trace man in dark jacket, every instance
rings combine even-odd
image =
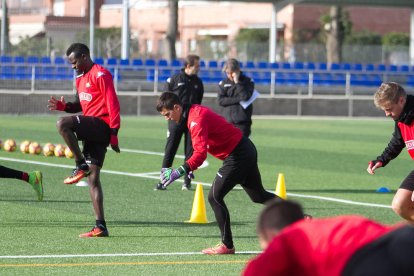
[[[387,83],[383,83],[379,88],[374,97],[374,102],[376,106],[384,111],[386,116],[392,118],[395,122],[395,127],[390,142],[381,155],[374,160],[370,161],[367,169],[368,173],[373,175],[377,169],[386,165],[400,154],[405,146],[410,156],[414,159],[414,96],[406,94],[405,90],[399,84],[392,82]],[[393,210],[400,216],[408,221],[409,223],[414,224],[414,170],[412,170],[402,183],[396,193],[393,199],[392,206]]]
[[[223,70],[228,77],[219,83],[218,102],[222,109],[222,114],[226,119],[226,120],[242,130],[243,136],[249,137],[251,133],[251,126],[252,122],[251,118],[253,110],[253,107],[251,103],[245,110],[240,103],[242,101],[247,101],[252,96],[254,89],[254,84],[253,80],[243,74],[240,70],[240,63],[235,59],[230,59],[224,64]]]
[[[200,57],[196,55],[188,55],[185,60],[184,67],[180,72],[167,79],[165,90],[176,94],[184,105],[201,104],[204,92],[203,84],[201,80],[197,75],[200,65]],[[184,148],[186,161],[191,156],[193,150],[189,133],[185,126],[168,121],[168,127],[167,138],[162,165],[162,168],[168,168],[172,166],[174,158],[178,149],[181,139],[184,133]],[[184,183],[181,190],[189,190],[191,186],[191,178],[189,177],[184,179]],[[153,190],[165,190],[162,184],[158,183]]]

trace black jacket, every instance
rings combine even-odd
[[[219,83],[218,102],[222,109],[222,114],[230,123],[235,124],[251,123],[251,118],[253,110],[252,104],[245,109],[240,105],[240,101],[245,101],[249,99],[252,95],[254,90],[254,84],[253,80],[246,76],[241,72],[238,83],[236,85],[234,82],[227,78]]]
[[[203,98],[204,90],[203,84],[200,78],[196,75],[192,75],[190,76],[185,73],[184,69],[181,69],[180,73],[178,73],[167,79],[165,90],[171,92],[176,93],[179,97],[182,104],[201,104]]]
[[[407,95],[407,99],[403,110],[399,118],[395,123],[394,131],[391,139],[387,147],[386,147],[381,155],[377,157],[377,160],[381,161],[384,166],[399,155],[405,146],[405,142],[402,137],[401,132],[398,126],[398,123],[401,122],[404,124],[409,125],[413,122],[414,118],[414,96],[410,95]]]

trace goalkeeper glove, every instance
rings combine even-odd
[[[383,163],[381,161],[377,160],[373,160],[368,163],[368,167],[367,169],[368,173],[372,174],[376,173],[374,171],[379,168],[383,166]]]
[[[114,128],[111,128],[110,131],[110,143],[111,147],[115,152],[120,153],[120,151],[118,139],[117,135],[118,133],[118,129]]]
[[[164,186],[162,187],[166,187],[173,182],[182,176],[186,174],[186,172],[183,166],[180,166],[180,167],[176,169],[168,168],[162,171],[160,176],[161,184]]]

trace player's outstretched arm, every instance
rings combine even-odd
[[[60,100],[58,100],[52,96],[51,96],[49,100],[48,101],[48,106],[49,110],[52,110],[65,111],[66,105],[66,101],[65,103],[64,95],[63,97],[62,95]]]

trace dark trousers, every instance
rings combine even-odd
[[[249,122],[245,122],[247,123],[239,124],[235,124],[233,125],[240,129],[245,137],[249,137],[251,133],[251,124],[253,123]]]
[[[22,179],[22,175],[23,175],[22,171],[15,170],[10,168],[6,167],[0,165],[0,178],[9,178]]]
[[[233,248],[233,243],[230,222],[230,215],[223,198],[238,184],[240,184],[253,202],[262,204],[271,199],[278,198],[276,195],[265,190],[263,186],[259,169],[257,163],[257,152],[255,146],[247,137],[243,137],[238,146],[233,151],[224,161],[222,166],[217,173],[210,191],[208,197],[209,202],[214,212],[216,220],[220,229],[222,242],[229,248]]]
[[[188,160],[191,156],[193,152],[190,133],[189,132],[185,125],[180,125],[173,121],[168,121],[168,134],[166,143],[165,147],[164,156],[162,164],[162,168],[168,168],[172,166],[173,162],[179,146],[182,137],[184,134],[184,150],[185,160]],[[187,177],[183,177],[186,184],[190,184],[192,180]]]
[[[342,274],[344,276],[406,276],[414,275],[414,263],[413,258],[414,254],[414,227],[410,226],[405,226],[387,234],[372,242],[357,251],[348,261]]]

